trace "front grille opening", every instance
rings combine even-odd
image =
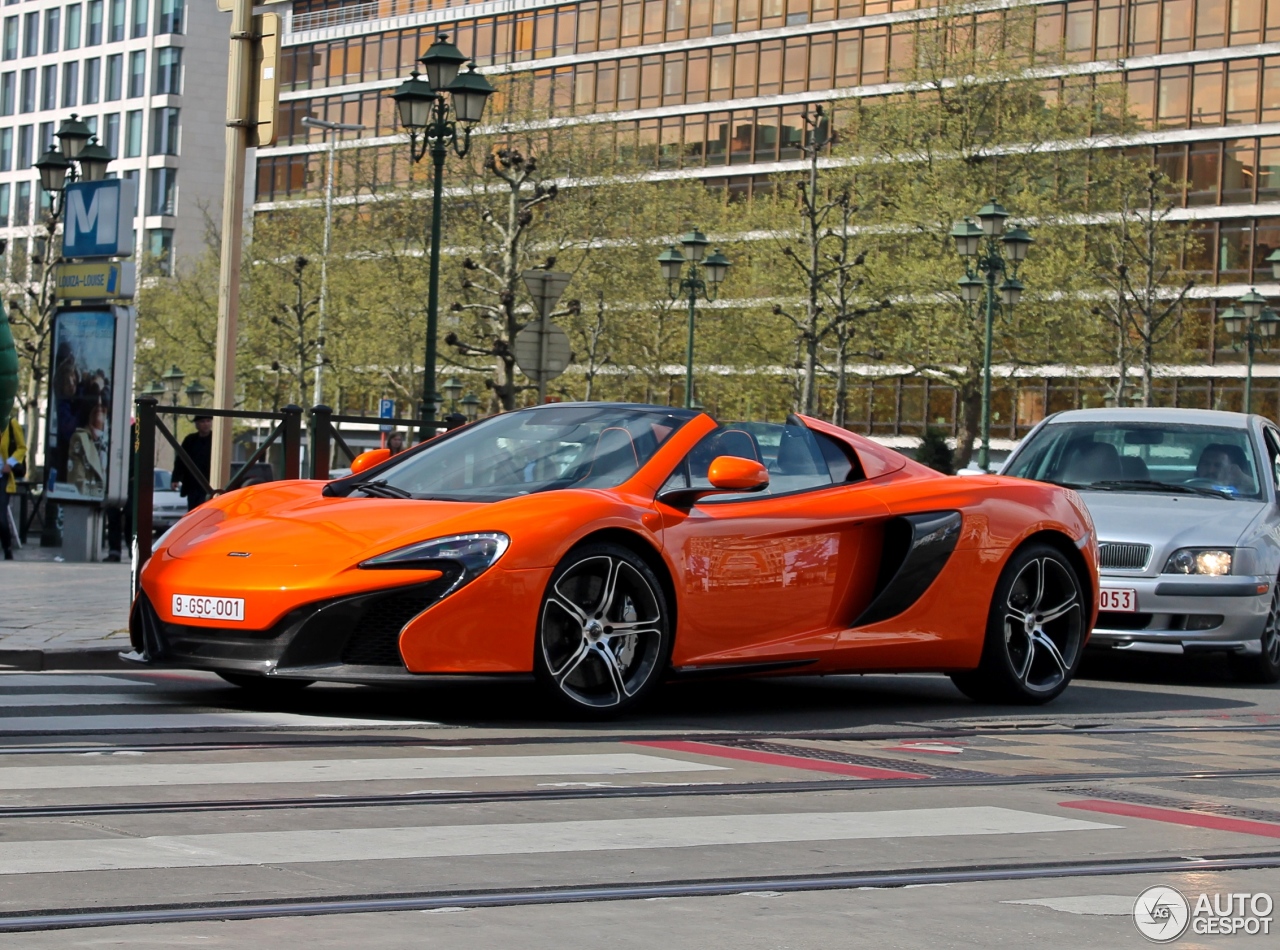
[[[1151,553],[1151,544],[1111,542],[1099,542],[1099,562],[1102,569],[1142,571],[1146,567]]]
[[[400,632],[408,623],[438,600],[452,584],[454,578],[447,576],[428,584],[369,598],[361,604],[361,612],[342,650],[341,659],[345,664],[405,668],[398,646]]]
[[[1153,615],[1149,613],[1124,613],[1103,611],[1099,613],[1095,629],[1118,630],[1142,630],[1147,628],[1151,622]]]

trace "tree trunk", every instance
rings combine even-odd
[[[957,387],[959,399],[960,422],[956,446],[953,457],[953,467],[957,471],[969,465],[973,455],[975,440],[979,437],[981,422],[981,382],[967,381]]]

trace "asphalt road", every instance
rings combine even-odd
[[[1031,709],[974,706],[940,676],[875,676],[696,684],[670,688],[642,712],[603,725],[551,718],[532,686],[475,686],[407,691],[317,685],[293,696],[255,698],[199,673],[0,673],[0,949],[89,947],[576,948],[1139,947],[1149,944],[1133,923],[1134,900],[1150,885],[1175,886],[1195,904],[1199,895],[1280,893],[1280,688],[1241,687],[1217,663],[1125,657],[1123,664],[1095,662],[1055,704]],[[1272,946],[1275,934],[1201,935],[1202,913],[1175,946]]]

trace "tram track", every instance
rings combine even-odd
[[[927,789],[990,787],[1013,787],[1150,780],[1215,780],[1280,777],[1280,768],[1239,770],[1152,771],[1117,773],[1069,773],[1048,775],[998,776],[977,773],[973,779],[835,779],[829,780],[686,784],[666,786],[634,786],[476,791],[470,790],[353,795],[328,795],[321,797],[293,797],[3,806],[0,810],[0,820],[63,817],[94,817],[167,814],[296,810],[302,811],[352,808],[438,805],[551,802],[622,799],[668,799],[833,792],[896,788]]]
[[[708,897],[761,892],[783,893],[975,883],[1147,874],[1216,873],[1280,868],[1280,852],[1103,860],[994,864],[976,867],[939,867],[801,875],[765,875],[684,880],[518,888],[337,895],[322,897],[163,903],[13,911],[0,914],[0,933],[289,917],[485,908],[572,903]]]
[[[1223,734],[1280,732],[1280,723],[1219,726],[1154,725],[1148,726],[1018,726],[908,731],[859,732],[832,730],[698,732],[678,731],[621,733],[595,732],[549,735],[450,737],[430,735],[400,736],[390,735],[346,734],[365,727],[328,731],[323,735],[290,735],[279,738],[226,741],[68,744],[4,745],[1,740],[18,737],[0,733],[0,755],[64,755],[115,752],[191,752],[358,746],[372,747],[466,748],[572,744],[596,742],[639,743],[674,741],[728,744],[768,740],[865,742],[995,738],[1011,736],[1111,736],[1204,733]],[[133,736],[137,730],[77,732],[51,730],[49,734],[81,738],[86,734]],[[206,727],[171,731],[175,734],[190,733],[242,732],[244,727],[236,726],[222,730]],[[400,730],[414,727],[390,721],[387,727]],[[432,727],[453,729],[474,728],[467,726]]]

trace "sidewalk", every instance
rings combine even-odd
[[[39,547],[35,537],[33,543],[16,552],[14,562],[0,561],[0,670],[85,669],[119,668],[118,652],[131,650],[127,628],[130,599],[129,564],[59,563],[60,549]]]

